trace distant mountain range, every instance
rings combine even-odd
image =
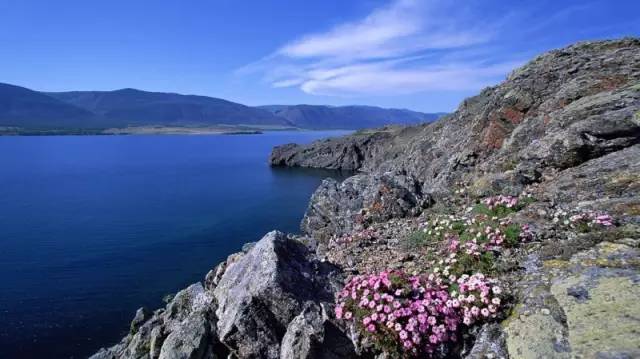
[[[443,113],[424,113],[403,109],[386,109],[370,106],[340,106],[302,105],[270,105],[258,107],[267,110],[300,128],[313,129],[357,129],[378,127],[390,124],[414,124],[424,122],[432,121],[445,114]]]
[[[359,129],[394,124],[412,124],[436,120],[443,113],[423,113],[401,109],[387,109],[369,106],[353,106],[279,105],[252,107],[212,97],[170,93],[150,92],[133,89],[104,91],[39,92],[22,87],[0,83],[0,127],[30,130],[93,130],[150,126],[161,127],[209,127],[222,126],[264,129],[298,128],[303,129]]]

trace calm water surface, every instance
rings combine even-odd
[[[201,279],[207,271],[229,254],[239,250],[244,243],[256,240],[272,228],[296,233],[310,195],[324,177],[341,177],[333,172],[296,169],[271,169],[266,162],[272,146],[289,142],[309,142],[319,138],[344,134],[333,132],[274,132],[261,135],[217,136],[126,136],[0,137],[0,358],[82,358],[106,344],[112,344],[125,334],[136,308],[144,305],[150,308],[162,306],[161,298]]]

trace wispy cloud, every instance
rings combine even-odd
[[[455,54],[488,42],[496,35],[499,25],[483,23],[458,3],[443,1],[396,0],[383,7],[374,10],[362,19],[338,25],[326,31],[304,35],[286,44],[264,58],[239,70],[239,73],[260,72],[268,83],[275,87],[296,87],[309,94],[346,96],[371,94],[378,95],[396,95],[428,90],[474,90],[496,82],[517,65],[513,62],[501,63],[487,63],[475,59],[452,62],[445,59],[456,58]]]

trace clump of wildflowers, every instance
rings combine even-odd
[[[497,196],[484,198],[481,202],[485,204],[489,209],[494,210],[500,206],[504,206],[506,208],[515,208],[518,204],[518,197],[501,195]]]
[[[525,192],[518,196],[499,195],[482,199],[480,203],[476,207],[476,211],[489,215],[502,217],[511,213],[519,211],[534,200],[531,194]]]
[[[381,350],[400,356],[429,356],[439,347],[459,340],[462,331],[473,324],[495,318],[502,302],[501,295],[502,291],[495,281],[479,273],[472,275],[463,275],[458,278],[454,275],[446,276],[440,271],[420,276],[410,276],[401,271],[385,272],[377,274],[356,276],[351,278],[343,289],[337,296],[336,317],[352,323]]]
[[[491,217],[483,214],[458,217],[452,216],[436,217],[422,225],[422,231],[428,236],[438,240],[445,240],[452,235],[458,235],[462,242],[474,241],[482,245],[486,245],[492,247],[505,247],[514,246],[523,241],[528,241],[533,238],[533,234],[529,225],[519,225],[514,223],[508,218],[500,218],[496,216]]]
[[[534,234],[530,227],[512,222],[508,215],[521,209],[531,201],[531,196],[526,194],[520,197],[500,196],[483,199],[477,207],[468,207],[463,216],[447,215],[436,216],[421,225],[418,231],[410,235],[406,240],[424,244],[436,244],[430,272],[422,275],[409,275],[401,271],[386,271],[376,274],[353,276],[337,296],[336,317],[349,322],[366,338],[380,350],[387,352],[393,357],[430,357],[436,351],[441,352],[459,340],[469,327],[496,318],[504,301],[502,289],[495,280],[484,275],[495,271],[495,259],[506,249],[534,239]],[[456,194],[464,195],[464,191],[460,190]],[[357,233],[351,236],[361,236]]]
[[[553,222],[559,226],[577,230],[583,232],[587,232],[593,229],[600,228],[605,228],[614,226],[614,219],[608,214],[603,212],[589,211],[580,211],[568,212],[559,208],[553,215]]]

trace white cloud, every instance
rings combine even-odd
[[[421,91],[434,90],[450,91],[467,90],[475,90],[492,84],[521,63],[504,63],[499,65],[489,66],[474,66],[466,64],[453,65],[446,68],[431,68],[409,69],[388,68],[373,66],[362,67],[356,70],[352,69],[342,69],[334,70],[339,75],[318,78],[311,76],[305,81],[297,83],[304,92],[319,95],[350,95],[367,94],[371,95],[406,94]]]
[[[420,2],[413,0],[400,0],[386,7],[374,11],[361,21],[339,25],[325,33],[314,34],[305,36],[281,48],[278,53],[287,56],[298,58],[334,56],[341,57],[353,57],[358,58],[387,55],[391,52],[389,46],[395,41],[414,34],[421,29],[420,18],[415,14]]]
[[[491,40],[497,30],[494,26],[485,25],[465,10],[461,3],[445,1],[396,0],[385,6],[374,10],[362,19],[338,25],[326,31],[302,36],[281,47],[265,58],[238,70],[242,74],[254,72],[262,73],[265,80],[274,87],[298,87],[308,94],[335,95],[340,96],[365,94],[388,95],[403,94],[428,90],[473,90],[495,83],[514,67],[514,63],[487,64],[472,62],[447,63],[447,58],[455,58],[455,51],[467,51],[475,46]]]

